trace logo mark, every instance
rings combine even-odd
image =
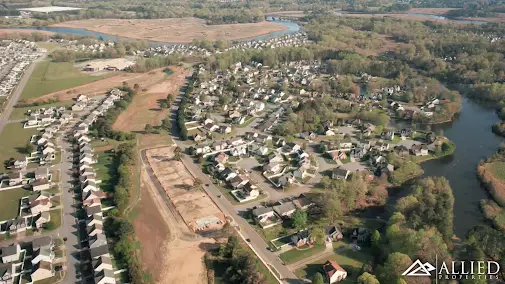
[[[418,258],[410,267],[408,267],[406,271],[401,274],[404,276],[431,276],[431,271],[436,270],[434,266],[427,262],[423,264]]]

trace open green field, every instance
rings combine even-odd
[[[54,43],[44,42],[37,42],[37,45],[41,48],[43,48],[47,50],[47,51],[51,51],[57,47],[58,47],[58,44]]]
[[[114,165],[114,153],[110,151],[104,152],[96,152],[98,158],[98,162],[93,166],[97,173],[97,179],[101,180],[100,187],[103,191],[108,192],[112,192],[115,183],[114,180],[114,176],[116,173],[116,169]]]
[[[308,246],[304,246],[300,248],[294,248],[279,255],[279,258],[286,264],[290,264],[296,262],[313,255],[323,251],[325,249],[325,245],[323,244],[315,244],[312,248],[308,248]]]
[[[4,162],[12,158],[20,158],[24,156],[22,152],[24,147],[29,141],[32,135],[33,135],[39,132],[34,128],[24,130],[21,123],[10,123],[5,126],[3,130],[0,134],[0,161],[2,170],[6,170]]]
[[[489,166],[494,177],[499,179],[503,181],[505,181],[505,162],[494,162],[489,165]]]
[[[15,189],[11,189],[3,191],[0,191],[0,199],[2,203],[2,206],[0,206],[0,221],[12,219],[17,217],[19,213],[20,199],[23,197],[33,194],[32,191],[25,190],[21,188],[17,188]]]
[[[348,249],[348,250],[334,254],[329,257],[322,258],[313,263],[309,264],[305,267],[295,271],[296,276],[302,279],[311,279],[317,272],[321,272],[322,266],[327,260],[333,260],[339,264],[343,269],[347,271],[348,276],[345,280],[338,283],[356,283],[357,277],[359,277],[359,273],[363,265],[371,260],[372,256],[365,251],[353,251],[352,249]]]
[[[12,120],[17,120],[24,119],[26,116],[27,118],[26,113],[30,110],[34,110],[42,108],[57,107],[63,106],[65,107],[69,107],[75,103],[76,102],[70,101],[66,101],[64,102],[59,102],[50,104],[38,105],[40,106],[24,107],[20,108],[14,107],[10,117],[9,119]]]
[[[73,66],[73,63],[67,62],[52,62],[48,60],[38,62],[35,68],[21,95],[21,99],[33,99],[48,94],[99,80],[108,77],[106,76],[91,76],[83,73]]]

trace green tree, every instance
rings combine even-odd
[[[174,150],[174,154],[173,159],[176,160],[180,160],[182,156],[182,150],[181,148],[177,146]]]
[[[375,275],[373,275],[367,272],[364,272],[363,274],[358,277],[357,282],[359,284],[380,284]]]
[[[307,222],[307,214],[305,211],[301,210],[296,210],[292,217],[293,226],[298,229],[301,229],[305,227]]]
[[[383,265],[378,267],[378,280],[382,283],[406,283],[405,276],[402,276],[402,274],[412,263],[412,261],[408,255],[400,253],[393,253],[388,256],[386,261]]]
[[[150,133],[152,133],[154,131],[154,127],[150,124],[146,124],[145,128],[145,132]]]
[[[380,249],[381,243],[381,235],[379,231],[377,230],[376,230],[372,233],[371,238],[371,245],[374,250],[376,250]]]
[[[325,231],[323,228],[317,227],[315,228],[313,228],[311,232],[311,238],[318,244],[323,244],[325,243],[326,235]]]
[[[34,153],[35,148],[33,144],[31,142],[27,142],[27,143],[24,148],[24,150],[25,154],[30,155],[33,151]]]
[[[312,284],[322,284],[326,283],[324,281],[323,275],[319,272],[318,272],[313,276],[312,280]]]

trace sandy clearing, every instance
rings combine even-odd
[[[180,161],[172,160],[174,147],[163,147],[146,151],[148,161],[161,185],[187,225],[194,231],[203,231],[207,230],[220,229],[226,220],[224,215],[205,192],[192,188],[193,182],[193,178]],[[208,224],[205,227],[197,225],[204,220],[202,219],[210,220],[214,219],[219,222]]]
[[[79,28],[123,37],[163,42],[175,42],[186,43],[190,42],[194,39],[205,39],[213,41],[220,39],[227,40],[235,40],[263,35],[272,32],[286,30],[285,26],[270,22],[220,25],[207,25],[204,20],[195,18],[172,18],[168,19],[130,19],[126,20],[120,19],[94,19],[64,22],[54,25],[56,27],[62,27]]]
[[[207,283],[206,276],[206,268],[203,262],[203,257],[206,251],[205,248],[214,244],[216,240],[199,237],[195,235],[193,240],[181,239],[181,236],[190,234],[189,230],[185,224],[180,225],[173,216],[149,178],[144,165],[141,175],[141,199],[135,209],[137,213],[134,222],[136,234],[141,244],[141,256],[144,268],[152,274],[155,283],[163,284],[184,283]]]
[[[144,131],[146,124],[150,124],[154,126],[160,125],[162,120],[167,116],[169,109],[160,109],[158,100],[165,100],[168,94],[177,94],[180,87],[184,84],[186,77],[191,71],[180,66],[169,66],[173,73],[167,79],[165,73],[160,69],[150,77],[160,77],[152,81],[156,83],[151,84],[145,84],[141,86],[141,90],[129,106],[126,111],[122,112],[113,125],[114,130],[129,131]]]

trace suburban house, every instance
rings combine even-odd
[[[364,242],[367,241],[371,234],[370,230],[366,229],[368,228],[363,228],[361,227],[353,230],[351,234],[351,238],[360,242]]]
[[[291,202],[285,202],[287,203],[282,203],[278,205],[273,206],[273,209],[279,216],[288,218],[292,216],[292,215],[296,210],[296,209],[295,205]]]
[[[310,234],[310,230],[303,230],[291,236],[291,241],[296,247],[300,247],[307,244],[311,245]]]
[[[18,244],[13,244],[10,246],[1,248],[1,252],[0,256],[2,260],[3,263],[6,263],[18,261],[20,256],[21,250],[20,245]]]
[[[44,224],[48,223],[51,219],[50,218],[50,213],[46,211],[40,213],[39,216],[35,222],[36,229],[37,228],[42,228]]]
[[[332,178],[335,179],[339,179],[346,180],[349,176],[351,173],[350,171],[342,168],[334,168],[332,172]]]
[[[109,256],[104,255],[97,258],[92,261],[93,270],[96,272],[100,272],[100,271],[108,269],[109,270],[113,270],[112,262]]]
[[[335,225],[330,225],[324,227],[328,240],[331,241],[339,240],[343,239],[343,235],[341,230],[339,226]]]
[[[344,280],[347,276],[347,272],[333,260],[329,260],[323,265],[323,269],[327,277],[328,281],[330,284],[338,282]]]
[[[95,273],[95,284],[114,284],[116,283],[115,276],[113,272],[113,270],[105,269],[97,273]]]
[[[295,178],[293,174],[291,173],[286,173],[279,178],[277,187],[283,187],[283,188],[288,186],[294,182],[295,180]]]
[[[282,222],[273,209],[274,208],[268,207],[258,207],[253,209],[251,213],[253,217],[259,225],[263,228],[268,228],[276,225],[282,223]]]
[[[38,281],[49,278],[53,276],[54,276],[54,271],[52,263],[47,261],[41,261],[34,265],[33,268],[31,275],[31,278],[33,282]]]
[[[411,153],[416,156],[426,156],[429,154],[428,147],[424,144],[420,144],[422,145],[412,145],[411,149]]]

